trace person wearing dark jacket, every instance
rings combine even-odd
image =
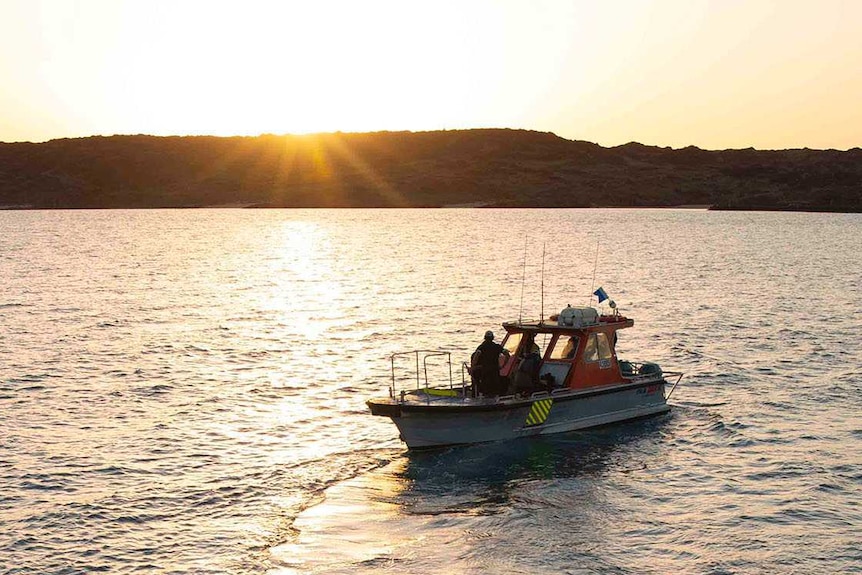
[[[472,368],[471,373],[474,377],[474,389],[484,396],[497,396],[504,392],[503,385],[500,376],[500,364],[499,360],[501,353],[508,360],[510,353],[502,346],[494,342],[494,333],[488,330],[485,334],[483,343],[479,345],[472,357]]]
[[[510,393],[520,393],[528,395],[539,388],[539,370],[541,362],[540,348],[533,342],[528,342],[524,349],[526,350],[515,374],[513,384],[510,389]]]

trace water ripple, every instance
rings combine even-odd
[[[728,213],[664,210],[259,210],[118,211],[0,212],[3,241],[29,245],[0,259],[4,288],[0,323],[0,573],[172,572],[181,573],[435,573],[445,570],[469,573],[838,573],[859,571],[862,480],[858,406],[862,400],[861,294],[853,270],[862,269],[862,219],[858,215]],[[597,238],[601,238],[597,278],[637,323],[620,333],[619,351],[686,371],[668,416],[621,426],[534,440],[407,454],[390,422],[367,415],[364,399],[387,391],[390,352],[442,346],[464,356],[486,330],[516,316],[535,317],[569,303],[584,304],[590,291]],[[520,309],[523,241],[528,240],[524,309]],[[549,245],[543,291],[541,283],[541,243]]]

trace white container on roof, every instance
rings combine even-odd
[[[591,307],[576,307],[568,306],[561,311],[558,317],[558,325],[561,326],[579,328],[598,324],[598,314],[597,310]]]

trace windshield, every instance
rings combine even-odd
[[[514,355],[521,341],[523,334],[521,333],[509,333],[503,345],[503,346],[510,354]]]
[[[576,337],[559,336],[548,359],[558,360],[556,359],[573,359],[576,353],[578,341]]]

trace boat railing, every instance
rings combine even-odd
[[[619,365],[622,376],[628,380],[635,381],[645,381],[650,379],[661,378],[663,372],[658,364],[647,362],[637,362],[620,360]]]
[[[456,389],[453,376],[451,357],[451,352],[436,350],[425,350],[421,349],[394,353],[390,355],[391,374],[390,397],[395,397],[399,392],[403,394],[398,388],[397,383],[415,379],[416,390],[433,388],[438,389],[447,387],[452,390]],[[448,368],[448,381],[439,381],[433,383],[429,381],[429,358],[433,362],[433,358],[445,358],[445,364]],[[409,367],[407,377],[396,378],[396,358],[412,357],[415,362],[411,372]],[[462,367],[462,381],[460,387],[464,388],[465,380]]]
[[[675,389],[682,378],[684,374],[683,372],[664,372],[663,375],[665,380],[669,380],[675,377],[676,379],[672,386],[670,391],[667,394],[665,400],[669,399]]]
[[[685,373],[681,372],[663,371],[657,364],[649,363],[620,362],[626,364],[626,369],[621,368],[622,375],[626,380],[634,383],[641,382],[658,381],[673,382],[671,389],[664,399],[668,400]]]

